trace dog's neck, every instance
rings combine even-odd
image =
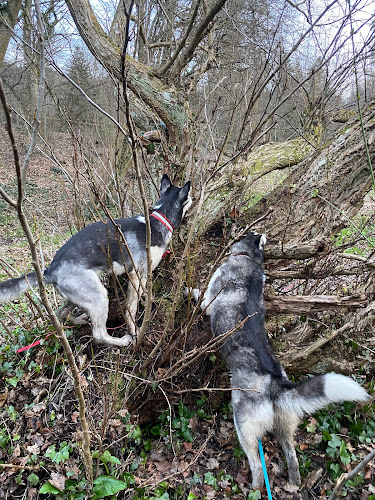
[[[230,256],[245,256],[251,258],[251,257],[248,253],[244,252],[240,252],[236,253],[231,253]]]
[[[174,229],[174,225],[171,222],[165,215],[160,212],[156,210],[154,210],[151,214],[151,216],[158,220],[160,222],[172,233]]]

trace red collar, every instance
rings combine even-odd
[[[250,258],[252,257],[248,254],[244,252],[242,253],[231,253],[231,256],[246,256]]]
[[[160,221],[163,225],[167,227],[167,229],[171,232],[173,232],[174,228],[173,224],[171,222],[165,215],[160,212],[156,211],[153,211],[150,216],[154,217],[155,218]]]

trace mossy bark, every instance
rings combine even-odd
[[[303,138],[298,138],[280,143],[269,143],[254,149],[246,159],[242,159],[218,172],[209,188],[210,194],[204,204],[201,228],[202,233],[213,226],[219,219],[233,211],[241,213],[252,202],[251,195],[254,183],[264,176],[274,171],[288,169],[299,163],[315,150],[314,146]]]
[[[171,141],[176,144],[184,145],[188,134],[188,120],[187,107],[174,87],[170,85],[166,85],[159,79],[154,76],[151,67],[142,64],[127,56],[127,82],[129,89],[163,120],[169,132]],[[88,0],[66,0],[67,5],[81,36],[96,59],[116,78],[121,79],[121,48],[115,45],[99,24]]]
[[[306,160],[297,165],[283,183],[262,200],[245,212],[244,220],[255,220],[271,206],[275,208],[271,216],[262,222],[258,229],[266,232],[270,243],[279,244],[284,241],[290,244],[299,244],[316,240],[330,240],[338,231],[347,226],[363,205],[364,198],[371,188],[372,183],[370,169],[366,159],[364,144],[359,121],[356,120],[327,147],[308,156]],[[363,118],[371,156],[375,155],[375,106],[370,106],[364,112]]]

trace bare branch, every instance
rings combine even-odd
[[[374,459],[375,455],[375,449],[367,455],[351,472],[342,474],[338,480],[334,489],[328,500],[336,500],[339,496],[343,486],[345,482],[351,479],[361,472],[368,463]]]
[[[226,0],[217,0],[216,2],[197,28],[195,32],[192,40],[190,43],[177,59],[174,67],[171,71],[169,75],[170,80],[174,80],[181,72],[183,68],[187,65],[194,56],[194,52],[196,48],[204,36],[206,28],[216,15],[222,8],[226,2]]]
[[[173,64],[176,59],[182,50],[191,31],[193,27],[198,11],[201,0],[196,0],[195,8],[193,12],[188,26],[184,35],[180,41],[176,50],[165,65],[158,70],[158,75],[161,76],[165,74]]]

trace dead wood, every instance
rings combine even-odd
[[[324,295],[318,296],[310,296],[286,295],[266,300],[267,316],[274,316],[280,314],[305,314],[320,311],[325,311],[335,309],[340,309],[345,308],[351,310],[364,307],[368,304],[368,300],[366,294],[356,294],[354,295],[341,297]]]
[[[280,270],[270,271],[266,273],[267,278],[272,281],[274,280],[287,279],[299,279],[303,280],[312,279],[318,280],[319,279],[323,279],[332,276],[355,276],[363,272],[362,268],[357,267],[352,269],[348,269],[342,266],[331,269],[316,271],[311,272],[311,269]]]
[[[279,354],[280,359],[285,366],[288,366],[298,360],[307,358],[314,352],[329,342],[342,333],[354,327],[354,325],[350,322],[344,325],[340,328],[332,332],[327,336],[320,338],[309,345],[304,347],[300,349],[296,352],[290,353]]]
[[[267,247],[265,247],[265,259],[279,259],[304,260],[321,255],[328,251],[330,247],[330,242],[327,240],[315,240],[308,243],[293,244],[283,245],[281,241],[280,244]]]

